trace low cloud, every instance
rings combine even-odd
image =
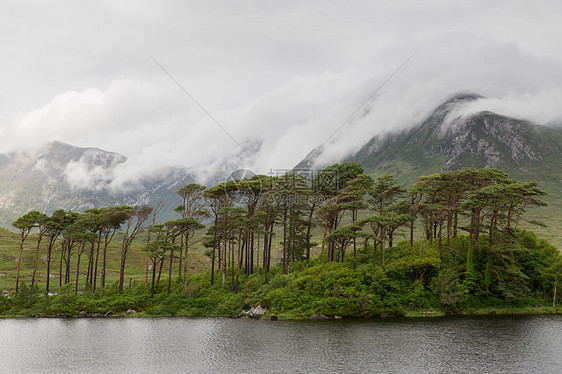
[[[460,106],[450,115],[448,120],[450,121],[484,111],[489,111],[507,116],[530,121],[542,125],[554,128],[562,128],[562,110],[559,105],[562,100],[562,87],[558,86],[545,89],[541,89],[534,92],[511,92],[502,97],[482,98],[477,100]]]
[[[122,156],[118,154],[105,152],[95,149],[90,149],[85,151],[83,155],[76,161],[71,161],[65,165],[63,175],[73,189],[89,189],[98,191],[107,190],[115,178],[116,172],[118,168],[126,159]]]
[[[470,91],[486,97],[467,104],[459,108],[452,116],[460,116],[487,110],[500,114],[523,119],[551,127],[561,126],[562,108],[557,104],[562,97],[562,78],[558,73],[558,60],[536,56],[520,50],[512,44],[493,44],[481,45],[470,49],[458,49],[447,53],[429,49],[415,56],[407,66],[376,95],[365,111],[359,113],[331,140],[324,145],[324,153],[319,160],[319,164],[327,164],[338,161],[356,151],[373,136],[398,131],[415,126],[429,116],[432,110],[449,96],[461,91]],[[376,79],[366,80],[373,87],[377,87],[376,81],[381,82],[385,76],[380,76]],[[386,73],[387,77],[393,71],[389,69]],[[322,129],[317,129],[320,135]]]
[[[94,146],[122,153],[128,160],[113,166],[110,178],[104,168],[85,170],[87,163],[80,161],[69,165],[66,174],[73,185],[82,188],[110,182],[112,188],[119,188],[160,173],[165,168],[188,168],[204,181],[217,170],[240,167],[247,167],[259,173],[292,168],[317,146],[323,144],[322,164],[333,163],[356,151],[373,136],[409,128],[419,123],[447,96],[460,90],[469,90],[488,97],[462,107],[461,115],[487,110],[552,126],[560,125],[562,110],[557,104],[562,98],[562,81],[552,80],[557,68],[553,60],[528,55],[511,44],[484,45],[468,50],[457,50],[453,54],[425,52],[417,55],[392,79],[379,88],[404,60],[396,59],[387,65],[380,74],[373,75],[363,66],[337,73],[329,70],[317,75],[295,78],[283,86],[242,105],[214,113],[211,118],[180,90],[170,89],[161,80],[156,83],[118,79],[107,88],[64,93],[42,108],[19,116],[12,131],[27,144],[39,144],[48,139],[58,139],[79,146]],[[361,110],[357,110],[373,92],[381,89]],[[246,157],[246,150],[258,151],[253,157]],[[500,60],[508,60],[510,64],[499,64]],[[548,80],[548,87],[541,83]]]
[[[80,5],[31,8],[25,4],[13,3],[0,16],[0,29],[7,38],[5,54],[14,57],[0,62],[5,74],[0,92],[0,151],[37,147],[55,139],[81,147],[96,147],[121,154],[127,158],[110,169],[87,167],[87,161],[68,164],[66,176],[76,188],[107,185],[114,189],[124,188],[170,168],[186,168],[204,182],[217,171],[244,166],[260,173],[292,168],[317,146],[323,145],[322,163],[337,162],[357,150],[373,136],[409,128],[421,122],[444,99],[455,92],[469,90],[487,97],[463,108],[463,113],[488,110],[551,126],[562,126],[562,76],[560,72],[562,35],[557,17],[561,10],[558,2],[544,0],[529,8],[526,2],[479,1],[454,4],[440,1],[418,4],[401,0],[385,6],[369,2],[351,4],[329,1],[264,3],[258,7],[251,1],[179,5],[164,1],[159,5],[143,1],[121,5],[104,2],[86,9]],[[410,55],[412,59],[353,117],[349,118]],[[163,70],[143,52],[148,50],[167,70]],[[18,26],[31,30],[25,34],[12,32]],[[184,88],[206,109],[202,110],[187,94]],[[245,149],[256,154],[248,158]],[[25,20],[15,16],[24,13]]]

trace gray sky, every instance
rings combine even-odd
[[[239,143],[248,148],[261,143],[261,153],[244,165],[258,172],[292,167],[325,140],[410,56],[414,56],[353,120],[346,124],[326,145],[326,158],[333,162],[362,145],[374,134],[414,126],[448,95],[466,89],[489,97],[477,107],[558,127],[562,120],[562,5],[560,1],[329,1],[90,1],[0,1],[0,152],[38,146],[53,139],[84,147],[91,146],[120,153],[130,158],[120,178],[132,178],[168,166],[194,166],[205,172],[240,153],[240,147],[215,124],[148,55],[153,56]]]

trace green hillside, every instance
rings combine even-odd
[[[385,175],[393,175],[402,186],[408,186],[421,176],[468,167],[483,168],[496,168],[505,172],[515,179],[523,181],[536,181],[543,190],[549,194],[543,198],[548,205],[546,209],[530,210],[530,217],[544,223],[547,227],[538,229],[538,233],[562,249],[562,142],[562,129],[554,129],[529,122],[488,112],[483,112],[464,117],[454,118],[454,110],[460,106],[482,97],[474,94],[460,94],[450,98],[437,107],[427,119],[410,130],[373,137],[357,152],[346,158],[343,162],[356,162],[362,165],[366,173],[376,178]],[[296,168],[305,168],[314,165],[322,151],[318,149],[309,154]],[[531,228],[524,224],[524,228]]]

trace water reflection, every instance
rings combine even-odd
[[[449,318],[415,319],[315,321],[282,321],[276,322],[221,319],[133,319],[0,319],[0,373],[115,373],[176,373],[183,372],[211,373],[362,372],[407,373],[438,373],[495,372],[514,373],[559,372],[562,362],[561,354],[562,338],[559,333],[562,323],[561,316],[505,317],[494,316]]]

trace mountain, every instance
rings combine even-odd
[[[165,208],[162,212],[164,217],[175,217],[172,210],[180,203],[176,193],[177,189],[194,181],[194,176],[186,169],[167,169],[160,171],[157,175],[145,178],[124,188],[113,188],[112,183],[119,167],[123,165],[127,159],[119,154],[95,148],[82,148],[56,141],[34,151],[0,154],[0,226],[10,228],[14,219],[31,210],[37,210],[49,214],[54,210],[62,208],[77,211],[95,207],[118,205],[134,205],[147,204],[154,205],[161,200],[166,201]]]
[[[225,160],[210,160],[206,167],[200,167],[197,174],[194,169],[179,167],[166,167],[136,179],[123,181],[119,176],[127,170],[127,158],[120,154],[96,148],[82,148],[58,141],[52,141],[35,150],[0,154],[0,227],[12,228],[11,224],[18,217],[34,209],[48,214],[57,209],[63,209],[81,212],[89,208],[120,205],[136,205],[147,204],[155,207],[160,200],[166,202],[157,219],[162,221],[178,218],[174,208],[180,204],[181,200],[177,193],[178,189],[190,183],[202,183],[202,177],[210,187],[228,179],[231,174],[236,174],[247,159],[257,152],[261,146],[260,142],[251,143]]]
[[[495,167],[522,181],[537,181],[548,194],[545,200],[551,207],[535,212],[533,218],[548,223],[547,236],[553,237],[562,244],[562,234],[555,232],[562,222],[562,130],[549,128],[526,121],[489,112],[483,112],[461,115],[463,106],[483,97],[472,93],[462,93],[450,97],[434,109],[425,120],[408,130],[373,137],[356,152],[340,162],[359,162],[367,173],[375,177],[387,174],[395,175],[402,185],[406,186],[420,176],[465,167]],[[59,142],[50,142],[39,150],[0,154],[0,226],[10,228],[14,219],[31,210],[37,210],[49,214],[54,210],[62,208],[77,211],[100,206],[149,204],[154,206],[160,201],[166,201],[160,220],[175,218],[173,210],[180,202],[176,192],[181,186],[198,181],[194,172],[187,168],[165,168],[154,174],[120,188],[115,188],[116,177],[126,165],[127,158],[123,155],[94,148],[82,148]],[[242,151],[227,160],[208,167],[207,185],[211,186],[223,180],[243,162],[249,151],[254,155],[261,146],[260,142],[246,146],[247,151]],[[309,169],[321,167],[322,148],[316,148],[296,168]]]
[[[562,130],[549,128],[526,121],[508,117],[489,112],[481,112],[464,116],[455,116],[456,111],[463,105],[483,97],[477,94],[461,93],[451,97],[438,106],[426,120],[411,129],[372,138],[356,152],[346,158],[341,162],[359,162],[367,173],[376,176],[386,174],[394,175],[404,184],[410,184],[416,177],[441,171],[458,169],[464,167],[474,167],[479,168],[492,167],[501,169],[519,176],[527,175],[538,176],[540,180],[559,181],[560,167],[562,159]],[[322,151],[316,148],[296,168],[305,168],[314,165],[323,167],[317,163]]]
[[[460,93],[450,97],[443,102],[422,122],[410,129],[371,138],[363,147],[340,162],[359,162],[367,174],[377,177],[387,174],[394,175],[402,185],[409,185],[419,176],[466,167],[486,168],[493,167],[504,171],[517,180],[526,181],[536,181],[548,194],[544,199],[549,205],[548,209],[533,212],[535,218],[547,223],[550,227],[547,234],[562,244],[562,236],[556,229],[562,219],[562,129],[555,129],[486,111],[461,116],[463,106],[483,97],[472,93]],[[295,168],[300,169],[328,166],[320,163],[322,149],[315,149]]]

